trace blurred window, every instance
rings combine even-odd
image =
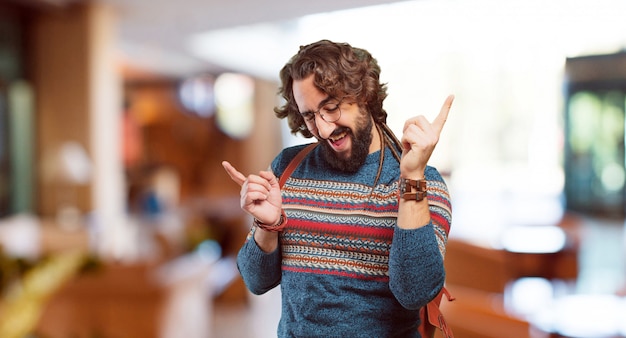
[[[588,57],[578,60],[571,60],[568,69],[573,78],[568,85],[568,92],[566,104],[566,120],[565,190],[568,209],[583,212],[622,217],[626,214],[626,205],[625,122],[626,94],[626,75],[614,71],[613,65],[619,62],[626,62],[626,54],[617,54],[613,56]],[[583,75],[591,66],[595,70],[593,76]]]

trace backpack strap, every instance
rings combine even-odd
[[[279,181],[279,186],[282,188],[285,182],[288,178],[293,172],[308,153],[319,144],[317,143],[312,143],[302,149],[291,161],[288,165],[285,170],[281,175]]]
[[[440,330],[445,338],[454,338],[453,334],[450,328],[447,324],[444,317],[439,308],[439,304],[443,295],[445,295],[448,301],[453,301],[455,298],[450,294],[448,290],[444,287],[438,297],[436,302],[431,302],[427,304],[427,318],[431,325],[435,327]]]
[[[449,302],[455,300],[455,299],[444,286],[437,296],[420,310],[420,315],[421,323],[418,331],[422,337],[431,338],[435,336],[435,331],[439,330],[441,334],[445,338],[454,338],[451,328],[447,324],[443,315],[439,307],[444,294]]]

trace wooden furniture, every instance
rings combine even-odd
[[[475,244],[461,239],[449,238],[448,240],[444,264],[446,269],[446,282],[449,284],[462,286],[486,292],[502,293],[506,285],[510,278],[509,271],[507,267],[507,257],[505,251]]]
[[[93,271],[84,273],[76,277],[58,292],[48,303],[38,325],[37,331],[42,337],[63,338],[69,337],[82,338],[98,337],[109,338],[139,337],[144,338],[173,338],[177,337],[200,338],[210,338],[212,334],[212,297],[211,286],[207,281],[212,263],[198,256],[190,255],[166,264],[107,264]]]
[[[530,325],[527,321],[507,313],[504,307],[503,298],[502,294],[482,290],[474,288],[448,284],[447,288],[456,299],[450,303],[444,299],[440,306],[448,324],[456,337],[465,338],[500,338],[504,337],[517,338],[530,338]]]
[[[442,301],[441,308],[447,322],[457,337],[470,338],[497,338],[504,337],[523,338],[530,337],[531,325],[527,320],[515,314],[505,307],[505,291],[510,282],[523,277],[541,277],[549,280],[558,279],[575,279],[577,275],[577,252],[573,246],[566,246],[554,252],[517,252],[482,245],[458,238],[448,238],[445,262],[447,288],[456,299],[452,302]]]
[[[85,273],[72,280],[53,297],[47,305],[38,327],[38,332],[46,337],[88,337],[92,336],[111,337],[158,337],[158,312],[164,303],[166,292],[148,277],[151,267],[138,265],[133,266],[115,265],[107,265],[96,271]]]

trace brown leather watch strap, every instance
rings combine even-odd
[[[261,222],[255,218],[253,222],[255,226],[256,226],[267,231],[273,232],[277,232],[281,231],[287,226],[288,222],[284,209],[282,209],[278,224],[274,225],[271,225],[265,224]]]
[[[406,200],[411,200],[420,201],[427,197],[427,193],[426,180],[415,180],[403,178],[400,178],[399,185],[399,196]]]

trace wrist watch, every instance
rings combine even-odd
[[[418,180],[407,179],[405,178],[400,178],[399,185],[399,191],[400,197],[406,200],[411,200],[420,201],[427,197],[426,181],[422,179]]]

